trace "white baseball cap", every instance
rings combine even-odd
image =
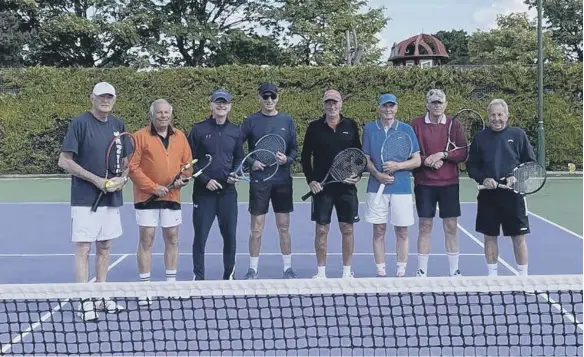
[[[116,92],[114,87],[110,84],[106,82],[100,82],[95,85],[92,93],[97,96],[105,94],[110,94],[114,96],[116,96]]]

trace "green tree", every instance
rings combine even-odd
[[[358,11],[367,4],[367,1],[355,0],[275,0],[270,7],[263,8],[262,12],[268,21],[264,21],[264,25],[277,36],[282,38],[284,47],[289,48],[298,65],[340,65],[345,63],[347,55],[347,34],[355,34],[357,38],[357,47],[362,47],[362,56],[360,62],[364,64],[379,63],[384,48],[379,47],[379,40],[377,36],[390,20],[383,15],[383,8],[368,9],[362,13]],[[354,42],[349,46],[356,50]]]
[[[452,64],[463,65],[469,63],[468,44],[469,36],[467,32],[463,30],[452,30],[448,31],[440,31],[432,35],[441,41],[444,45],[448,51],[449,57],[445,62],[445,64]]]
[[[564,48],[565,53],[568,59],[576,60],[582,63],[583,59],[582,39],[583,37],[583,4],[581,0],[542,0],[543,16],[548,23],[545,27],[547,30],[551,31],[553,39]],[[537,0],[524,0],[525,4],[529,5],[530,9],[537,7]]]
[[[535,22],[530,21],[526,13],[515,13],[504,16],[497,16],[497,28],[489,31],[479,31],[475,32],[470,36],[468,45],[470,60],[472,64],[491,64],[495,65],[510,64],[515,64],[532,65],[537,63],[537,30]],[[550,32],[545,32],[543,40],[544,57],[547,62],[559,62],[563,60],[564,56],[561,49],[554,41]]]

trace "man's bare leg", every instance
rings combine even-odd
[[[139,242],[137,252],[137,260],[139,276],[141,281],[146,282],[150,281],[151,274],[152,254],[152,249],[155,236],[156,227],[151,227],[139,226]]]
[[[173,227],[168,227],[162,228],[163,237],[165,245],[164,256],[165,269],[166,281],[175,281],[176,279],[179,249],[178,244],[178,233],[179,227],[175,226]]]
[[[315,224],[315,249],[317,261],[317,275],[314,277],[325,278],[326,276],[326,271],[327,249],[327,238],[330,226],[330,224],[323,225]]]

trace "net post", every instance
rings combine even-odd
[[[545,137],[543,117],[543,44],[543,28],[542,20],[543,15],[542,0],[538,0],[537,4],[538,22],[537,28],[538,38],[538,65],[537,69],[538,95],[538,126],[537,131],[538,135],[537,142],[537,160],[541,166],[547,169],[546,165],[545,144]]]

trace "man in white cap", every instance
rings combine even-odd
[[[101,82],[96,84],[90,96],[92,105],[90,110],[79,115],[73,119],[63,140],[58,165],[72,175],[71,186],[71,214],[72,240],[75,245],[75,274],[77,283],[86,283],[89,279],[89,254],[93,241],[96,245],[96,282],[105,282],[108,270],[109,257],[112,240],[122,235],[122,228],[119,209],[123,204],[122,189],[128,179],[127,159],[121,163],[127,168],[120,177],[115,177],[108,180],[114,184],[105,186],[107,180],[101,176],[105,170],[105,158],[108,147],[115,135],[126,131],[123,122],[111,114],[116,100],[116,89],[109,83]],[[95,302],[87,300],[82,303],[78,315],[85,320],[95,320],[99,317],[96,309],[103,309],[110,313],[114,313],[124,308],[111,300],[103,300]],[[104,195],[96,212],[91,212],[91,206],[101,190],[110,194]]]

